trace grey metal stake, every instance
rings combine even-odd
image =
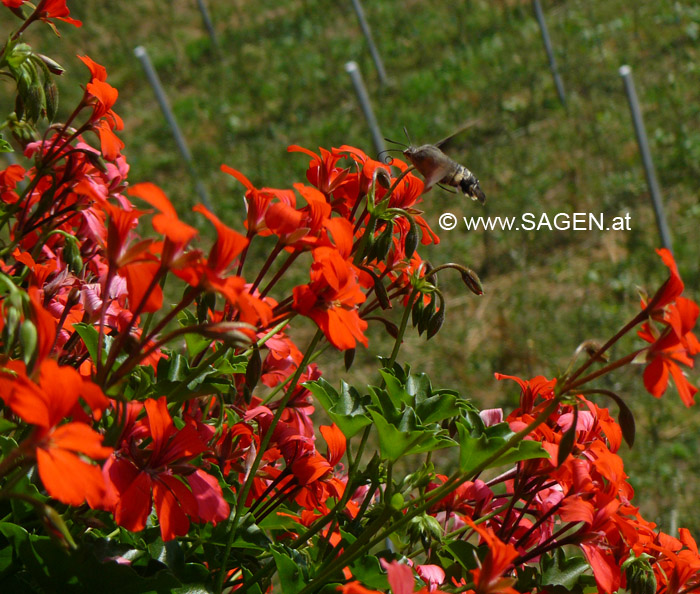
[[[345,64],[345,69],[349,74],[366,120],[370,129],[374,145],[378,155],[382,153],[386,147],[371,105],[369,97],[356,61],[350,61]]]
[[[205,27],[206,28],[212,43],[212,44],[217,52],[220,48],[214,27],[210,17],[209,12],[206,5],[204,0],[197,0],[198,7],[202,17]]]
[[[630,66],[624,65],[619,68],[619,73],[623,80],[626,93],[632,117],[638,144],[645,172],[646,179],[653,205],[657,225],[663,246],[672,251],[672,241],[662,204],[660,188],[657,179],[655,169],[651,155],[640,106],[638,100]]]
[[[141,46],[137,46],[134,50],[134,54],[138,58],[153,89],[160,107],[173,135],[181,155],[195,184],[195,188],[200,198],[206,207],[210,209],[212,208],[205,188],[199,179],[193,160],[192,156],[186,143],[185,139],[180,130],[162,86],[159,78],[151,62],[145,47]]]
[[[550,38],[541,5],[539,0],[533,0],[533,8],[540,27],[542,37],[549,62],[549,64],[560,101],[566,107],[566,101],[563,83],[559,74]]]
[[[376,67],[381,85],[385,86],[387,83],[387,77],[383,62],[376,46],[368,23],[365,16],[363,8],[361,4],[361,0],[352,0],[353,6],[357,16],[360,25],[367,42],[371,55]]]

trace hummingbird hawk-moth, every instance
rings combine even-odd
[[[434,144],[428,144],[417,146],[410,145],[403,151],[404,155],[422,175],[425,179],[424,186],[424,192],[428,191],[436,184],[442,184],[458,188],[465,195],[483,204],[485,200],[485,195],[480,187],[478,178],[466,167],[453,160],[443,152],[440,148],[464,128]],[[408,132],[404,129],[409,140]]]

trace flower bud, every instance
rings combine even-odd
[[[382,187],[386,189],[391,189],[391,179],[390,175],[388,171],[382,167],[377,167],[375,170],[374,175],[377,183]]]
[[[657,584],[653,569],[649,561],[649,555],[643,554],[638,557],[632,556],[625,561],[622,566],[625,572],[627,582],[626,587],[627,591],[631,594],[655,594],[657,590]]]
[[[484,293],[483,286],[477,274],[472,270],[468,268],[463,268],[461,272],[462,279],[465,285],[476,295],[481,295]]]
[[[45,79],[44,81],[43,90],[45,98],[46,112],[46,116],[49,121],[53,121],[57,113],[59,97],[58,88],[54,81],[50,79]]]
[[[23,352],[23,360],[27,366],[30,362],[35,354],[38,342],[38,335],[36,327],[32,321],[26,318],[20,325],[20,342]]]
[[[252,391],[257,384],[261,376],[262,368],[262,361],[259,349],[255,347],[248,361],[245,376],[245,385]]]
[[[56,510],[46,504],[43,508],[43,515],[42,520],[51,537],[66,549],[71,549],[76,550],[77,546],[64,521],[60,514]]]
[[[9,355],[16,339],[21,317],[21,312],[16,307],[10,306],[5,309],[5,323],[2,330],[2,342],[4,346],[5,354]]]
[[[418,230],[417,225],[412,217],[409,217],[410,228],[405,238],[404,247],[405,255],[406,259],[410,259],[414,253],[417,248],[419,239],[418,234]]]
[[[40,59],[43,64],[47,67],[48,71],[55,75],[61,75],[66,71],[63,67],[52,59],[45,55],[41,54],[34,54],[35,57]]]
[[[353,364],[356,352],[356,348],[352,348],[344,351],[344,362],[346,371],[349,371]]]
[[[427,338],[428,340],[438,333],[442,326],[445,320],[445,307],[444,302],[438,311],[437,311],[430,317],[427,328]]]

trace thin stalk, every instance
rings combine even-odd
[[[262,438],[255,458],[242,489],[237,495],[237,502],[229,530],[223,557],[224,564],[219,570],[219,574],[216,581],[215,592],[221,594],[226,573],[225,564],[229,556],[236,535],[238,522],[242,514],[245,502],[252,487],[254,479],[263,456],[272,438],[274,430],[280,419],[288,402],[293,394],[297,383],[323,334],[319,329],[314,336],[309,346],[306,350],[303,360],[299,365],[284,396],[280,401],[276,412],[265,434]]]
[[[428,509],[438,501],[454,490],[464,481],[478,475],[493,464],[511,448],[549,418],[559,404],[561,396],[554,398],[528,426],[516,433],[492,455],[468,472],[456,472],[442,485],[430,492],[422,504],[407,512],[398,520],[384,529],[381,533],[368,542],[364,550],[369,550],[374,546],[382,541],[395,531],[411,521],[415,517]],[[315,588],[326,578],[339,569],[347,565],[363,552],[355,547],[351,547],[336,559],[334,563],[308,585],[296,594],[305,594]],[[408,504],[414,504],[416,499]]]

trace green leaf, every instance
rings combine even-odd
[[[423,423],[434,423],[458,416],[460,411],[458,396],[453,393],[445,392],[436,395],[426,399],[419,403],[416,407],[416,413]]]
[[[353,577],[369,588],[384,590],[388,589],[389,585],[387,579],[386,574],[381,568],[378,558],[372,555],[365,555],[350,565],[351,572]]]
[[[285,549],[279,545],[272,545],[271,550],[277,570],[283,594],[295,594],[303,589],[306,583],[301,567],[290,557]]]
[[[368,399],[361,397],[357,391],[345,382],[341,382],[341,390],[339,394],[326,380],[322,378],[312,382],[307,382],[303,385],[311,391],[324,408],[331,419],[340,429],[348,440],[372,422],[365,405]]]
[[[437,426],[424,427],[416,425],[415,415],[412,409],[406,409],[398,425],[390,424],[378,410],[369,410],[377,428],[381,454],[390,460],[395,461],[402,456],[436,450],[452,446],[456,443],[450,438],[440,434]]]
[[[573,556],[568,558],[562,549],[556,549],[554,557],[548,556],[543,556],[541,561],[542,577],[541,585],[552,586],[562,586],[568,590],[572,590],[579,580],[579,577],[586,573],[591,567],[584,557],[580,556]]]
[[[17,425],[9,420],[4,418],[0,418],[0,433],[11,430],[17,427]]]
[[[385,388],[393,407],[395,403],[401,402],[411,407],[414,403],[414,399],[410,393],[405,388],[402,382],[392,373],[388,369],[379,370],[386,384]]]
[[[0,153],[10,153],[14,152],[14,151],[11,145],[0,135]]]
[[[514,433],[510,429],[507,423],[503,423],[485,428],[484,432],[473,436],[474,430],[469,428],[463,423],[458,423],[460,450],[460,470],[467,472],[477,468],[504,446]],[[550,457],[538,441],[522,440],[514,447],[509,448],[487,467],[491,468],[524,460]]]
[[[447,549],[452,555],[455,560],[467,570],[475,569],[477,565],[475,553],[477,549],[473,544],[462,540],[456,540],[447,545]]]
[[[92,325],[81,323],[75,323],[73,327],[83,341],[87,349],[92,361],[97,361],[98,344],[99,334],[97,329]]]

